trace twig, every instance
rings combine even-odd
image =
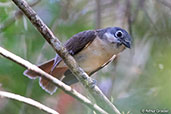
[[[91,94],[95,99],[98,105],[99,105],[109,113],[115,114],[113,113],[120,114],[119,110],[109,101],[109,100],[102,92],[94,83],[94,82],[79,66],[71,55],[70,56],[67,50],[66,50],[58,39],[43,22],[33,9],[31,8],[25,0],[13,0],[13,1],[23,12],[29,19],[32,23],[39,31],[53,48],[64,61],[68,67],[69,67],[72,72],[76,77],[84,86]]]
[[[106,112],[97,105],[92,103],[92,102],[82,95],[75,90],[73,89],[69,86],[60,81],[56,78],[55,78],[42,70],[35,65],[34,65],[18,56],[17,56],[14,54],[8,51],[1,47],[0,48],[0,55],[1,55],[9,59],[22,66],[35,72],[51,81],[53,81],[51,82],[60,88],[68,94],[75,98],[93,110],[94,110],[99,113],[106,114],[107,114]]]
[[[0,24],[0,33],[7,29],[7,28],[13,24],[16,20],[17,19],[21,18],[23,15],[22,11],[19,10],[15,12],[15,14],[3,22],[3,24]],[[31,8],[32,7],[39,3],[41,0],[37,0],[32,3],[30,3]]]
[[[0,97],[4,97],[15,100],[19,101],[32,106],[38,108],[43,111],[50,114],[59,114],[59,113],[52,109],[36,101],[32,99],[28,98],[15,94],[9,92],[1,91],[0,92]]]

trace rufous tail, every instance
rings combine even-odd
[[[61,79],[68,68],[65,66],[61,66],[60,64],[60,67],[56,66],[53,70],[52,72],[52,70],[54,63],[54,59],[52,59],[40,65],[38,65],[39,68],[55,77],[60,80]],[[50,82],[50,81],[45,78],[43,78],[37,73],[33,71],[29,70],[25,70],[24,72],[24,76],[25,75],[30,78],[33,79],[38,78],[36,77],[40,77],[40,79],[39,83],[42,88],[49,93],[52,94],[56,91],[57,87]]]

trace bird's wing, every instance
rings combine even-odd
[[[81,51],[81,50],[87,46],[94,40],[96,36],[96,32],[94,31],[84,31],[82,32],[81,32],[77,34],[72,37],[64,44],[66,48],[71,55],[74,55]]]
[[[74,55],[81,51],[81,50],[90,44],[91,44],[91,42],[95,39],[96,35],[96,31],[87,30],[89,31],[84,31],[76,34],[70,38],[70,39],[66,41],[64,45],[65,47],[71,55]],[[62,61],[61,57],[57,54],[55,58],[54,64],[52,70],[53,71],[56,66]]]

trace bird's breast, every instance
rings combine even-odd
[[[84,71],[88,73],[89,74],[97,69],[103,65],[110,60],[115,53],[115,52],[112,47],[105,42],[99,38],[97,38],[99,37],[95,38],[93,42],[83,49],[77,54],[74,57],[80,66],[80,67],[84,69]]]

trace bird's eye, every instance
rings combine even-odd
[[[123,37],[123,32],[121,31],[117,31],[115,34],[115,36],[120,38]]]

